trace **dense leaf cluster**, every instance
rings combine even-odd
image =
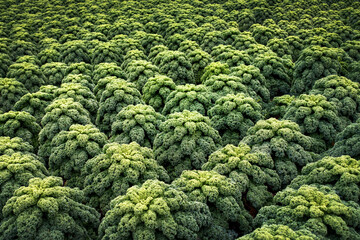
[[[54,239],[87,239],[95,237],[96,230],[99,224],[99,218],[100,214],[94,209],[83,204],[83,194],[80,190],[62,186],[63,182],[61,178],[51,176],[43,179],[36,177],[30,179],[28,186],[23,186],[15,190],[14,194],[7,202],[3,209],[3,213],[4,217],[1,222],[0,229],[0,233],[1,239],[45,239],[49,238]]]
[[[360,239],[359,183],[360,137],[360,4],[358,0],[335,1],[317,0],[229,0],[225,1],[203,0],[190,1],[141,0],[105,1],[83,0],[0,0],[0,239],[53,240],[79,239],[94,240],[126,239],[147,240],[191,240],[280,239],[320,240],[331,239],[349,240]]]
[[[144,147],[152,148],[154,140],[156,136],[160,131],[159,129],[161,124],[165,119],[165,117],[159,113],[156,112],[151,106],[140,104],[136,105],[130,105],[124,108],[118,113],[114,122],[111,127],[111,134],[110,141],[125,144],[136,142]]]
[[[151,149],[141,146],[135,142],[128,144],[109,143],[104,146],[103,152],[97,155],[88,161],[83,169],[83,176],[85,176],[84,185],[84,191],[88,199],[89,204],[94,207],[102,209],[103,213],[109,210],[110,205],[110,201],[119,195],[124,195],[131,186],[141,184],[149,179],[157,179],[165,181],[169,181],[169,177],[165,169],[159,165],[155,159]]]
[[[214,106],[209,110],[209,115],[211,120],[211,124],[215,129],[219,131],[223,141],[223,145],[230,144],[238,145],[240,141],[246,134],[249,128],[255,125],[256,122],[263,118],[261,106],[260,104],[256,102],[253,98],[247,96],[241,93],[235,95],[233,94],[229,94],[225,96],[220,98],[216,101]]]
[[[85,125],[91,123],[89,113],[80,103],[76,102],[71,98],[66,98],[64,99],[59,99],[54,101],[45,109],[46,113],[41,122],[42,128],[39,134],[39,150],[38,154],[42,157],[46,158],[50,156],[51,150],[51,142],[54,137],[60,132],[69,130],[70,126],[74,124],[80,124]]]
[[[255,126],[250,128],[245,138],[241,142],[251,146],[253,150],[260,151],[271,155],[275,163],[275,168],[281,179],[282,186],[288,185],[292,179],[296,177],[301,169],[303,167],[307,164],[317,160],[318,156],[316,153],[324,151],[325,146],[320,140],[304,135],[301,131],[299,125],[294,122],[287,120],[278,120],[274,118],[270,118],[270,119],[258,121]]]
[[[220,146],[221,142],[221,138],[218,132],[210,126],[211,124],[209,118],[206,117],[197,112],[192,112],[185,110],[181,112],[170,114],[167,120],[160,125],[160,132],[155,138],[153,147],[155,156],[158,162],[168,170],[171,177],[174,178],[179,176],[183,170],[198,169],[206,162],[208,156]]]
[[[66,186],[77,187],[82,188],[83,184],[83,178],[81,178],[81,172],[87,161],[101,153],[103,146],[107,143],[107,139],[106,135],[98,130],[97,128],[90,124],[86,125],[72,124],[68,131],[62,131],[53,138],[51,142],[51,153],[49,157],[49,171],[55,176],[59,176],[63,178]]]
[[[203,170],[214,171],[230,178],[236,182],[240,187],[239,191],[243,194],[244,198],[243,200],[250,211],[253,208],[258,209],[272,202],[272,191],[276,191],[280,189],[281,182],[279,176],[274,169],[274,162],[269,154],[261,152],[251,152],[251,148],[245,144],[241,144],[237,147],[230,144],[216,151],[210,155],[208,161],[202,167]],[[254,214],[253,209],[250,213]]]
[[[134,239],[147,239],[151,240],[160,239],[196,239],[200,234],[202,230],[210,225],[211,217],[209,210],[206,204],[189,199],[183,192],[163,182],[156,180],[147,180],[141,187],[137,186],[133,186],[127,191],[125,195],[120,195],[111,202],[111,208],[106,215],[99,228],[99,235],[100,239],[114,238],[121,239],[127,239],[131,237]]]
[[[360,212],[360,205],[351,201],[342,201],[338,195],[330,188],[322,185],[306,185],[306,184],[297,189],[294,189],[289,187],[274,196],[275,205],[267,206],[263,207],[259,212],[254,221],[259,226],[266,224],[284,224],[295,230],[308,230],[317,235],[322,239],[359,239],[359,234],[357,217]]]
[[[304,134],[309,135],[322,140],[329,144],[333,143],[334,139],[339,132],[343,129],[344,125],[339,116],[337,110],[336,105],[327,100],[325,96],[319,94],[313,95],[302,94],[291,102],[285,113],[283,118],[295,122],[300,126],[301,130]]]

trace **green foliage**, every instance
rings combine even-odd
[[[19,137],[28,142],[37,149],[38,143],[38,135],[41,129],[41,127],[36,123],[36,119],[32,115],[27,112],[10,111],[0,115],[0,136],[8,136],[12,138],[15,137]]]
[[[53,26],[55,27],[53,28],[50,27],[46,33],[46,36],[50,38],[53,38],[60,42],[59,40],[64,34],[64,30],[57,26]]]
[[[167,184],[157,180],[148,180],[141,186],[134,186],[129,189],[125,195],[120,195],[111,202],[111,208],[107,213],[99,228],[99,239],[109,239],[113,238],[120,239],[128,239],[141,240],[146,239],[150,240],[161,239],[198,239],[202,230],[207,228],[211,223],[211,215],[206,204],[190,200],[185,193]]]
[[[34,239],[38,240],[43,239],[90,239],[95,237],[96,230],[99,224],[99,220],[100,214],[94,209],[83,204],[83,194],[79,189],[66,187],[62,186],[63,182],[61,178],[51,176],[43,179],[37,177],[30,179],[28,186],[23,186],[16,190],[3,209],[4,218],[1,222],[0,229],[0,235],[2,239]]]
[[[142,45],[144,49],[146,54],[148,55],[149,54],[151,49],[156,46],[159,45],[165,45],[165,41],[161,35],[154,33],[150,34],[148,34],[140,40],[141,44]]]
[[[78,62],[74,63],[70,63],[66,71],[66,76],[70,74],[81,74],[85,75],[92,76],[92,65],[84,62]]]
[[[307,164],[302,170],[301,174],[294,179],[289,186],[293,188],[298,188],[303,185],[307,185],[316,183],[318,184],[331,186],[332,188],[343,200],[359,202],[360,194],[360,190],[359,186],[360,180],[360,162],[354,159],[347,155],[343,155],[339,157],[335,157],[327,156],[322,159],[315,162]]]
[[[40,86],[45,84],[45,78],[43,74],[38,66],[30,63],[15,63],[10,66],[9,65],[7,76],[9,78],[13,78],[20,82],[24,84],[25,88],[31,92],[35,92],[39,90]]]
[[[316,138],[324,141],[328,145],[332,144],[336,136],[336,134],[343,130],[344,126],[338,114],[337,110],[336,105],[327,100],[325,96],[319,94],[317,95],[312,95],[302,94],[295,99],[289,106],[283,118],[284,119],[290,120],[299,124],[301,131],[305,134]]]
[[[68,74],[67,76],[62,79],[62,84],[67,84],[71,83],[75,84],[79,84],[91,90],[93,90],[95,85],[93,84],[92,79],[89,75],[79,74]]]
[[[271,224],[269,225],[264,225],[260,228],[255,229],[252,233],[243,236],[237,239],[238,240],[253,240],[274,239],[275,239],[298,240],[300,239],[305,240],[319,240],[321,239],[310,231],[305,229],[303,229],[296,231],[292,230],[292,229],[285,225],[279,224]]]
[[[111,42],[116,46],[117,50],[116,50],[118,53],[120,57],[120,62],[124,62],[124,58],[129,51],[134,50],[142,50],[142,47],[139,41],[131,38],[126,37],[122,39],[114,39],[114,38],[109,42]]]
[[[275,168],[281,179],[282,186],[284,187],[288,185],[292,179],[296,177],[300,171],[305,165],[318,159],[317,153],[323,152],[325,147],[323,143],[318,140],[305,135],[301,133],[299,125],[294,122],[287,120],[278,120],[274,118],[270,118],[270,119],[258,121],[255,126],[249,129],[246,137],[240,142],[247,144],[255,151],[260,151],[271,155],[275,163]]]
[[[167,51],[170,49],[167,46],[163,45],[155,45],[157,46],[153,46],[150,50],[149,54],[148,55],[148,59],[152,61],[154,64],[155,59],[159,53],[164,52],[162,51]]]
[[[126,68],[125,67],[125,71],[127,75],[127,81],[133,82],[136,86],[137,89],[141,92],[144,85],[145,85],[149,78],[154,77],[154,76],[159,74],[159,70],[157,66],[153,65],[152,63],[145,60],[134,60],[130,62],[129,62]]]
[[[222,52],[216,56],[213,55],[215,61],[219,61],[225,63],[230,67],[234,67],[238,66],[242,64],[247,65],[251,65],[252,60],[248,54],[246,52],[232,49],[224,49],[226,50]],[[218,46],[213,48],[213,52],[216,51],[216,47],[217,48],[224,45],[220,45]]]
[[[292,82],[292,78],[293,64],[291,60],[285,58],[281,58],[269,53],[267,54],[262,54],[255,58],[254,62],[254,66],[260,69],[261,74],[265,77],[267,81],[267,85],[270,92],[270,96],[273,97],[285,94],[287,94],[290,90]]]
[[[287,37],[286,36],[285,41],[289,44],[289,48],[292,53],[292,59],[293,61],[297,61],[301,53],[304,48],[303,44],[303,40],[297,36],[293,36],[291,35]]]
[[[100,101],[101,97],[101,96],[107,85],[108,84],[115,81],[120,80],[122,80],[114,76],[106,76],[108,77],[101,78],[97,83],[94,89],[93,88],[93,92],[96,97],[97,101]]]
[[[9,45],[8,47],[6,43],[2,43],[4,42],[2,40],[0,43],[0,54],[3,54],[7,56],[8,58],[10,53],[9,50]]]
[[[122,109],[117,115],[111,127],[111,136],[110,141],[115,142],[122,144],[127,144],[132,142],[136,142],[144,147],[152,148],[155,136],[160,132],[159,129],[160,124],[165,120],[165,117],[158,113],[150,106],[141,104],[135,105],[130,105]]]
[[[36,177],[43,178],[49,174],[43,163],[37,159],[34,155],[30,154],[25,154],[20,152],[16,152],[8,155],[0,155],[0,177],[1,175],[0,184],[0,210],[5,206],[6,201],[12,197],[14,191],[22,186],[27,186],[30,179]],[[0,220],[2,219],[2,215],[0,211]],[[13,138],[12,140],[16,141],[18,139]]]
[[[84,41],[80,40],[72,40],[74,41],[69,41],[65,43],[62,45],[61,56],[61,61],[67,64],[74,63],[79,63],[81,62],[90,63],[91,61],[88,51],[88,50],[85,45]]]
[[[262,109],[260,105],[252,98],[241,93],[239,94],[229,94],[225,96],[218,99],[213,107],[209,111],[209,116],[211,120],[211,124],[215,129],[219,131],[223,141],[223,145],[230,144],[238,145],[241,139],[245,136],[247,131],[250,127],[254,126],[256,122],[263,118],[261,111]]]
[[[188,40],[184,40],[184,41],[180,43],[180,46],[178,50],[179,51],[183,52],[187,55],[191,52],[195,51],[196,50],[201,50],[201,49],[198,43],[194,41]]]
[[[62,35],[59,39],[59,43],[63,43],[74,40],[78,40],[78,38],[73,34],[66,34]]]
[[[360,61],[356,62],[354,62],[349,65],[349,70],[347,74],[346,73],[346,77],[353,81],[360,83]]]
[[[217,16],[208,16],[210,17],[206,17],[206,22],[211,22],[211,23],[215,29],[215,30],[220,31],[222,31],[229,28],[231,26],[229,26],[230,24],[226,21]],[[212,6],[211,8],[213,8]],[[215,8],[216,10],[216,7]]]
[[[36,55],[36,48],[34,44],[34,43],[22,40],[16,40],[12,41],[9,47],[11,55],[12,60],[14,61],[20,57],[24,56],[25,55]]]
[[[187,39],[186,38],[184,35],[177,33],[170,36],[166,39],[166,43],[167,47],[171,50],[176,51],[180,48],[180,44]]]
[[[285,58],[291,56],[293,56],[293,52],[292,52],[289,44],[285,39],[273,38],[268,41],[267,46],[268,47],[280,57],[283,58],[283,57]]]
[[[159,27],[160,29],[160,24],[156,22],[147,22],[144,27],[145,27],[145,30],[147,33],[154,34],[158,33]]]
[[[40,47],[40,49],[47,49],[49,48],[60,49],[61,45],[56,39],[52,38],[44,37],[46,38],[44,38],[39,41]]]
[[[240,28],[239,30],[244,31],[245,31],[249,30],[250,26],[251,26],[256,23],[256,19],[253,13],[250,9],[244,9],[242,12],[241,10],[238,16],[238,21]]]
[[[179,51],[171,51],[167,50],[159,53],[154,59],[154,63],[158,66],[160,73],[165,75],[173,79],[176,84],[180,84],[195,83],[194,72],[193,74],[192,66],[185,54]]]
[[[75,102],[72,98],[62,99],[54,100],[45,110],[46,113],[41,122],[42,128],[39,134],[39,141],[40,145],[39,148],[38,155],[46,159],[50,156],[51,150],[51,141],[56,135],[62,131],[68,131],[71,125],[76,124],[80,124],[85,125],[91,123],[89,113],[79,102]]]
[[[35,65],[40,66],[41,64],[39,60],[36,56],[24,55],[26,56],[19,57],[16,61],[15,63],[30,63]]]
[[[313,26],[316,27],[323,27],[327,24],[326,23],[330,21],[330,19],[325,17],[314,17],[313,20]]]
[[[165,105],[162,111],[162,115],[166,115],[177,112],[182,112],[183,110],[196,111],[203,115],[207,115],[207,111],[209,108],[211,103],[210,94],[207,88],[203,85],[185,84],[187,85],[179,85],[170,93],[166,99]]]
[[[336,105],[339,115],[347,118],[353,120],[357,120],[360,116],[360,85],[344,77],[335,75],[331,75],[324,78],[320,79],[315,82],[310,94],[320,94],[326,97],[328,101]]]
[[[271,19],[272,17],[272,15],[271,8],[268,8],[266,3],[266,5],[261,6],[253,8],[252,10],[257,23],[262,23],[263,21],[265,25],[265,19]],[[269,25],[270,29],[274,29],[274,33],[277,35],[282,34],[286,34],[281,32],[279,33],[278,34],[279,30],[273,28],[278,28],[278,26],[274,25],[276,26],[270,26]],[[278,36],[281,37],[282,37],[282,35]]]
[[[230,52],[231,51],[236,49],[231,45],[227,45],[221,44],[219,45],[214,47],[211,52],[211,56],[215,58],[216,58],[220,57],[218,56],[224,53]]]
[[[277,38],[283,38],[287,37],[287,33],[283,30],[278,27],[277,25],[265,26],[259,24],[255,24],[251,26],[250,29],[252,35],[256,41],[257,42],[261,44],[266,45],[270,39]]]
[[[41,66],[41,70],[45,78],[45,83],[51,85],[60,86],[61,83],[63,79],[66,75],[67,67],[68,67],[65,63],[57,62],[53,62],[44,64]]]
[[[168,39],[177,34],[182,34],[185,29],[185,25],[181,23],[173,22],[174,23],[169,23],[169,24],[166,30],[165,35],[165,39]]]
[[[140,92],[137,90],[135,85],[122,79],[116,79],[115,79],[106,84],[106,86],[102,92],[96,117],[96,124],[98,128],[102,131],[106,133],[110,133],[111,128],[111,124],[115,121],[117,114],[125,107],[132,104],[133,105],[140,104],[142,103],[141,96]]]
[[[103,34],[108,37],[111,37],[112,31],[112,26],[111,24],[103,23],[105,24],[100,24],[95,26],[94,31],[99,32]]]
[[[39,54],[37,55],[42,65],[49,63],[58,62],[60,61],[61,57],[61,55],[58,49],[55,47],[49,46],[51,47],[46,48],[39,52]]]
[[[168,77],[163,75],[157,75],[153,77],[148,79],[148,80],[145,84],[142,90],[143,94],[143,99],[145,103],[151,106],[158,112],[162,112],[164,105],[165,107],[165,102],[168,96],[176,87],[176,85],[171,78]]]
[[[137,61],[142,60],[147,61],[147,57],[144,53],[143,51],[136,49],[135,50],[131,50],[127,52],[121,65],[122,69],[126,69],[129,63],[131,63],[133,61]]]
[[[311,46],[317,46],[330,48],[331,46],[331,44],[322,36],[314,36],[306,38],[303,42],[305,48]]]
[[[75,102],[79,102],[89,113],[90,118],[94,121],[99,105],[95,97],[95,96],[88,87],[84,86],[79,83],[64,83],[55,91],[55,95],[54,93],[56,99],[63,99],[72,98]]]
[[[115,38],[120,35],[127,34],[129,34],[129,24],[127,24],[122,20],[117,20],[119,21],[115,21],[113,25],[112,32],[109,32],[109,38]],[[104,22],[107,23],[109,23],[109,21]],[[110,29],[108,30],[110,31]]]
[[[191,28],[185,29],[184,32],[186,39],[191,40],[189,41],[194,41],[198,44],[200,45],[202,42],[203,38],[208,31],[209,30],[211,30],[203,26],[205,25],[204,23],[201,27]],[[212,27],[211,31],[212,30],[214,29],[212,25],[210,24]]]
[[[0,53],[0,78],[5,78],[7,73],[8,67],[11,65],[11,61],[8,54],[6,54]]]
[[[295,96],[287,95],[281,95],[283,96],[274,97],[271,102],[267,105],[266,114],[264,115],[268,118],[273,118],[282,119],[285,114],[289,105],[295,100]]]
[[[311,18],[309,15],[304,15],[306,16],[302,16],[302,17],[296,24],[296,26],[300,29],[308,30],[313,28]]]
[[[235,40],[236,40],[238,36],[242,34],[239,29],[238,27],[231,27],[222,31],[224,42],[225,40],[225,44],[232,45]]]
[[[341,45],[341,48],[345,50],[346,53],[355,61],[360,61],[360,41],[347,41]]]
[[[220,74],[218,75],[213,75],[204,82],[203,84],[209,89],[212,102],[214,103],[220,98],[227,95],[228,94],[236,94],[241,93],[248,94],[246,86],[242,83],[242,79],[238,77],[230,75]]]
[[[327,32],[327,30],[323,28],[313,28],[309,29],[299,29],[298,33],[297,31],[297,36],[298,36],[304,40],[306,40],[306,39],[318,36],[324,36]],[[309,21],[311,17],[308,14],[307,16],[309,19]],[[305,21],[307,21],[306,19]]]
[[[249,232],[252,228],[252,216],[246,211],[240,194],[242,189],[241,186],[231,179],[224,176],[214,171],[187,170],[183,172],[179,178],[175,179],[172,183],[176,188],[184,192],[188,196],[190,200],[201,202],[207,204],[214,220],[214,222],[212,227],[221,232],[221,239],[233,239],[233,236],[238,232],[242,234]],[[215,237],[212,230],[208,229],[207,231],[208,239],[213,239]]]
[[[82,189],[84,178],[80,176],[83,168],[88,160],[102,153],[102,148],[107,142],[107,138],[105,134],[100,132],[95,126],[89,124],[85,125],[74,124],[70,126],[68,131],[62,131],[53,138],[51,144],[51,153],[49,157],[49,170],[52,175],[62,177],[65,181],[64,185],[71,187],[78,187]]]
[[[183,112],[170,114],[167,118],[167,120],[160,125],[160,133],[155,138],[153,147],[156,160],[167,169],[172,179],[179,176],[183,170],[198,169],[207,161],[207,157],[219,147],[221,143],[221,138],[218,132],[210,126],[210,119],[197,112],[191,112],[185,109]]]
[[[12,138],[4,136],[0,136],[0,155],[12,155],[13,153],[20,152],[24,154],[30,154],[34,153],[34,148],[32,145],[21,138],[17,137]]]
[[[101,63],[99,64],[94,66],[93,77],[93,81],[96,85],[97,84],[99,80],[106,77],[113,76],[119,78],[125,79],[127,78],[125,72],[115,63]]]
[[[201,43],[201,48],[205,51],[209,53],[213,50],[213,48],[221,44],[225,44],[222,33],[221,31],[209,31],[211,32],[207,32],[204,36]]]
[[[334,145],[326,154],[331,156],[338,157],[339,157],[343,155],[348,155],[356,159],[360,159],[360,144],[359,140],[360,136],[360,122],[359,120],[355,123],[353,123],[349,125],[341,132],[336,136]]]
[[[94,65],[107,62],[108,63],[114,62],[115,63],[120,63],[120,57],[115,45],[113,43],[109,42],[99,42],[101,43],[97,44],[91,54],[91,63]]]
[[[267,56],[271,56],[270,55],[275,57],[276,55],[270,48],[264,45],[256,43],[257,44],[250,44],[244,51],[249,54],[253,61],[253,63],[255,59],[260,56],[261,57],[265,55]],[[286,59],[284,59],[288,61],[290,60]]]
[[[89,205],[100,209],[105,214],[110,208],[110,201],[120,195],[124,196],[130,187],[136,185],[140,185],[144,182],[149,179],[153,180],[157,179],[165,181],[169,181],[169,177],[165,169],[158,164],[154,158],[153,152],[150,148],[142,147],[135,142],[128,144],[109,143],[105,145],[103,149],[103,153],[97,155],[88,161],[83,169],[83,176],[85,176],[84,185],[84,189]]]
[[[302,50],[300,57],[295,63],[293,79],[294,81],[291,89],[291,93],[297,95],[308,92],[312,88],[315,81],[321,78],[331,75],[339,75],[344,71],[344,62],[347,61],[347,58],[344,51],[339,49],[316,46],[311,46]]]
[[[329,187],[318,185],[302,185],[299,189],[287,188],[274,196],[275,205],[263,207],[259,212],[254,221],[259,226],[266,224],[281,224],[286,225],[294,230],[308,230],[323,239],[359,239],[358,221],[358,217],[360,213],[360,208],[358,204],[354,202],[341,201],[340,197]]]
[[[204,68],[203,73],[200,79],[200,82],[203,83],[211,77],[213,76],[217,76],[221,74],[229,74],[230,72],[229,66],[225,63],[217,62],[212,62]]]
[[[252,37],[250,32],[242,32],[241,34],[237,36],[232,44],[235,48],[236,49],[242,51],[246,50],[251,44],[256,44],[256,42],[254,38]]]
[[[230,71],[232,72],[229,74],[238,77],[242,79],[242,83],[247,87],[247,91],[252,98],[259,102],[263,102],[266,103],[270,101],[270,93],[267,86],[267,79],[261,73],[260,69],[252,65],[246,66],[248,65],[240,64],[239,66],[231,68]]]
[[[257,209],[257,210],[264,206],[272,203],[273,193],[271,192],[279,190],[281,185],[279,176],[274,169],[274,162],[270,156],[270,155],[257,151],[252,152],[250,147],[245,144],[241,144],[237,147],[233,145],[229,144],[211,154],[207,162],[202,166],[202,170],[214,171],[227,177],[236,182],[238,188],[240,188],[237,192],[238,195],[242,194],[245,206],[249,211],[253,208]]]
[[[54,94],[57,89],[59,88],[53,85],[44,85],[42,86],[41,86],[38,92],[42,92],[50,94]]]
[[[0,78],[0,97],[1,95],[0,102],[0,111],[2,111],[6,112],[12,109],[13,105],[24,95],[29,92],[27,90],[22,83],[12,78]]]
[[[325,33],[327,34],[323,34],[323,37],[329,42],[331,47],[336,48],[340,48],[340,46],[341,46],[343,42],[340,36],[336,33]]]
[[[61,177],[63,186],[84,187],[82,183],[90,172],[85,174],[83,167],[89,160],[102,154],[103,143],[91,149],[97,153],[90,156],[88,147],[75,147],[90,142],[76,139],[82,130],[69,130],[75,124],[87,133],[93,130],[119,144],[129,144],[134,141],[142,147],[150,147],[154,152],[152,159],[168,171],[172,180],[180,176],[183,170],[202,175],[207,180],[223,179],[218,173],[206,174],[200,171],[213,152],[230,143],[232,147],[244,149],[245,140],[252,138],[246,158],[223,157],[239,163],[236,169],[225,175],[227,183],[221,180],[222,187],[232,187],[233,181],[237,184],[234,196],[239,199],[244,219],[255,218],[261,208],[273,204],[273,196],[301,174],[302,169],[324,157],[342,158],[342,154],[348,154],[356,160],[360,160],[360,119],[360,43],[360,2],[356,0],[255,0],[133,1],[54,0],[48,1],[0,0],[0,117],[12,111],[26,112],[34,117],[30,122],[39,124],[47,118],[42,130],[31,144],[21,138],[0,137],[0,155],[21,152],[42,160],[54,176]],[[61,240],[82,238],[87,240],[140,239],[234,240],[256,229],[244,220],[229,221],[227,216],[238,208],[228,202],[217,207],[225,210],[218,214],[212,202],[206,201],[211,214],[206,226],[191,230],[196,234],[183,235],[173,234],[164,235],[164,225],[169,226],[169,232],[176,228],[164,222],[171,216],[160,216],[152,233],[145,225],[141,225],[141,215],[126,215],[121,224],[117,220],[99,236],[97,226],[85,237],[52,235],[51,230],[41,235],[30,228],[25,229],[35,235],[27,239]],[[342,237],[334,233],[341,230],[341,224],[327,231],[327,235],[294,228],[275,221],[244,238],[277,239],[360,239],[352,234]],[[351,196],[351,200],[357,201],[357,170],[353,169],[320,184],[327,184],[339,195]],[[117,190],[105,178],[116,170],[104,173],[102,169],[97,182],[102,184],[99,188]],[[184,110],[192,111],[198,120],[178,120],[174,115],[184,118]],[[124,196],[132,183],[122,193],[116,192],[104,203],[110,209],[109,202],[116,197]],[[341,176],[347,184],[340,191],[334,187]],[[40,227],[34,218],[28,217],[26,224]],[[0,240],[25,238],[0,234]],[[79,216],[75,220],[63,221],[70,230],[73,222],[82,220]],[[134,230],[122,234],[125,225],[130,223]],[[321,95],[322,100],[316,97],[300,98],[301,94]],[[189,226],[189,221],[181,216],[177,222]],[[9,127],[0,121],[0,128],[11,130],[13,126]],[[101,215],[100,222],[106,214],[97,202]],[[207,189],[201,185],[196,188],[200,193]],[[340,169],[343,159],[333,168]],[[73,136],[68,142],[65,138],[65,134]],[[262,126],[248,134],[257,124]],[[348,221],[347,216],[341,215],[342,220]],[[59,104],[47,111],[53,103]],[[61,136],[62,140],[51,146]],[[17,130],[30,128],[19,126]],[[285,120],[290,126],[282,125]],[[315,171],[320,174],[322,167]],[[85,199],[80,203],[89,204]]]
[[[200,49],[195,49],[197,50],[190,51],[187,53],[187,57],[189,60],[192,66],[195,78],[195,82],[197,83],[201,83],[201,78],[204,73],[205,69],[213,60],[211,57],[211,55],[204,51]]]

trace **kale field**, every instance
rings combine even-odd
[[[328,240],[360,240],[360,1],[355,0],[120,0],[0,0],[0,240]]]

